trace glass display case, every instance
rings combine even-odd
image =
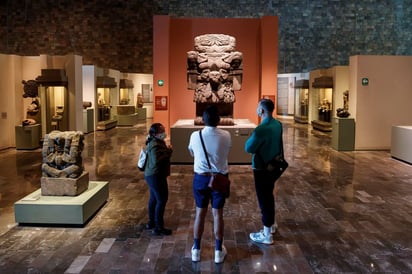
[[[42,105],[41,111],[42,129],[42,136],[47,133],[51,132],[53,130],[65,131],[69,130],[68,98],[68,80],[64,70],[60,69],[42,69],[42,74],[35,79],[39,85],[41,105]]]
[[[314,88],[313,101],[317,106],[317,111],[314,115],[314,120],[312,120],[312,124],[313,128],[322,131],[332,131],[331,115],[333,111],[332,106],[333,106],[332,102],[333,94],[333,78],[328,76],[322,76],[317,78],[316,77],[312,84],[312,88]]]
[[[104,77],[97,77],[96,82],[97,96],[98,122],[102,121],[106,121],[111,119],[111,97],[112,89],[116,88],[117,84],[114,78],[106,76],[102,76]]]
[[[98,76],[96,79],[97,106],[97,121],[96,130],[106,130],[114,127],[117,125],[117,121],[112,118],[111,110],[112,108],[112,101],[117,101],[117,84],[114,78],[107,76]],[[116,96],[114,99],[114,94]]]
[[[134,86],[132,81],[127,79],[120,79],[119,86],[119,104],[122,105],[131,105],[133,102],[133,90]]]
[[[294,120],[299,123],[308,123],[308,119],[309,99],[309,80],[302,79],[296,81],[294,86],[295,90],[295,103],[294,116]]]
[[[98,121],[102,121],[109,120],[110,118],[110,108],[111,110],[110,101],[110,88],[97,88],[98,108]]]

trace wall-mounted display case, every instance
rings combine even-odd
[[[112,106],[111,104],[112,98],[117,91],[117,84],[114,78],[107,76],[97,76],[96,81],[97,105],[97,123],[96,130],[104,130],[112,128],[117,125],[117,121],[112,118],[111,111]]]
[[[327,132],[332,130],[332,125],[331,121],[333,110],[332,97],[333,99],[333,78],[328,76],[320,76],[322,77],[315,78],[312,84],[313,92],[312,96],[314,104],[317,104],[317,113],[314,113],[314,118],[311,122],[314,129]]]
[[[64,69],[42,69],[42,74],[35,79],[39,85],[41,106],[42,134],[43,135],[54,130],[66,131],[69,130],[68,95],[68,80]]]
[[[308,123],[309,98],[309,80],[302,79],[296,81],[294,86],[295,90],[295,103],[294,116],[294,120],[299,123]]]

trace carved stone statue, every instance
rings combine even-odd
[[[346,118],[350,116],[350,113],[348,112],[349,106],[349,91],[347,90],[343,92],[343,100],[344,104],[343,108],[337,108],[337,116],[341,118]]]
[[[42,167],[41,190],[42,195],[61,196],[75,196],[80,194],[88,189],[89,181],[89,173],[84,170],[81,154],[84,146],[84,134],[79,131],[67,131],[63,132],[55,130],[50,133],[45,135],[42,151],[43,162]]]
[[[57,131],[53,131],[50,133],[45,135],[42,151],[43,160],[42,169],[42,176],[47,177],[62,178],[76,178],[80,176],[84,169],[83,167],[81,153],[83,149],[83,144],[84,136],[82,132],[76,131],[69,131],[63,132]]]
[[[196,103],[196,115],[195,124],[203,124],[202,117],[203,110],[210,105],[217,105],[221,119],[220,124],[233,125],[233,104],[235,101],[235,92],[241,89],[243,71],[242,64],[243,56],[241,52],[235,51],[236,43],[236,39],[232,36],[221,34],[206,34],[195,37],[194,42],[194,46],[195,50],[187,52],[187,71],[188,89],[195,90],[193,101]]]
[[[137,96],[137,103],[136,101],[137,108],[142,108],[144,104],[143,97],[141,93],[138,93]]]
[[[37,81],[33,80],[23,81],[25,80],[22,81],[23,87],[23,98],[32,98],[32,102],[31,103],[27,108],[26,115],[26,119],[23,120],[22,123],[23,126],[29,125],[33,125],[39,123],[40,123],[41,118],[40,111],[40,103],[37,97],[38,97],[38,89],[39,85],[38,85]]]
[[[23,96],[24,98],[31,97],[29,98],[34,98],[38,97],[38,85],[37,81],[33,80],[29,80],[27,81],[23,80],[22,83],[24,86],[23,88],[24,92]]]

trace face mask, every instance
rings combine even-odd
[[[156,135],[157,138],[163,140],[166,138],[167,134],[164,132],[162,133],[160,133]]]

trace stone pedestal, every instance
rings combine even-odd
[[[256,125],[251,122],[247,119],[234,119],[235,125],[233,126],[220,126],[218,127],[229,132],[231,136],[232,144],[228,157],[228,164],[250,164],[252,159],[252,155],[245,152],[244,147],[245,142],[249,138],[256,126]],[[180,153],[172,153],[171,162],[177,164],[193,164],[194,159],[190,154],[187,148],[192,133],[203,128],[203,126],[195,125],[193,119],[179,119],[171,128],[171,132],[170,136],[171,144],[174,150]]]
[[[15,126],[16,148],[17,149],[35,149],[40,147],[40,136],[41,128],[40,124],[36,124],[34,125],[20,126],[22,125]]]
[[[82,193],[88,189],[89,183],[89,172],[85,172],[79,177],[74,179],[70,178],[63,178],[41,177],[41,194],[45,196],[76,196]]]
[[[15,203],[14,207],[15,217],[15,221],[21,225],[24,224],[43,224],[74,225],[83,225],[91,219],[107,200],[109,196],[109,182],[90,181],[88,189],[79,195],[77,196],[45,196],[41,195],[41,188],[35,191]]]
[[[341,118],[337,117],[333,118],[332,129],[332,138],[331,145],[333,149],[340,151],[353,151],[355,144],[355,120],[352,118]]]

